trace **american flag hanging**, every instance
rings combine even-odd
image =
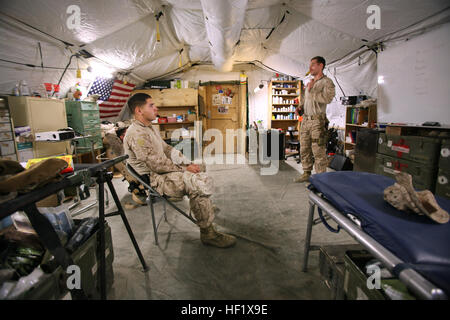
[[[117,117],[125,104],[126,103],[131,92],[134,88],[135,84],[130,83],[124,84],[123,81],[116,79],[108,79],[100,77],[97,77],[94,82],[88,94],[100,94],[99,100],[99,104],[100,118],[102,119],[106,118]]]

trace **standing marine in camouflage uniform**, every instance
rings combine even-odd
[[[331,102],[335,95],[335,87],[333,81],[322,73],[325,66],[325,58],[317,56],[311,59],[310,68],[310,72],[314,77],[308,84],[304,92],[304,96],[299,108],[303,108],[304,112],[300,130],[300,146],[301,160],[304,173],[293,181],[298,182],[305,182],[309,180],[313,166],[313,155],[314,157],[314,166],[316,173],[321,173],[326,171],[327,164],[326,145],[326,125],[327,121],[326,114],[326,106]]]
[[[188,194],[190,201],[190,206],[200,228],[200,236],[202,243],[224,248],[234,245],[236,240],[233,236],[218,232],[213,228],[214,210],[210,197],[213,190],[213,182],[200,166],[193,164],[177,150],[167,144],[154,129],[150,123],[156,118],[158,109],[153,103],[149,95],[142,93],[138,93],[131,97],[127,104],[134,115],[134,119],[127,131],[124,140],[124,152],[129,155],[128,163],[141,175],[149,175],[151,186],[159,193],[171,197],[182,197]]]

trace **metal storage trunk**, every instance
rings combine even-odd
[[[449,182],[450,176],[450,170],[445,170],[441,168],[440,168],[438,172],[436,183],[436,188],[435,193],[436,195],[450,199],[450,180]]]
[[[17,299],[24,300],[56,300],[62,297],[61,293],[62,291],[60,287],[61,280],[62,276],[62,269],[58,268],[56,271],[50,274],[45,274],[37,284],[30,289],[25,292]]]
[[[344,273],[345,269],[344,260],[345,252],[348,250],[361,250],[364,248],[360,245],[356,244],[357,245],[338,245],[322,246],[320,247],[319,264],[320,273],[326,285],[331,291],[331,299],[340,300],[345,300],[344,283]]]
[[[100,299],[100,285],[99,266],[100,260],[99,243],[99,235],[97,230],[72,254],[72,258],[75,264],[80,267],[81,275],[81,285],[86,295],[90,299]],[[34,286],[19,297],[18,299],[25,300],[31,299],[36,300],[42,300],[61,299],[68,291],[63,268],[60,265],[53,273],[47,274]],[[113,265],[114,256],[111,231],[109,225],[105,222],[105,247],[106,269],[106,290],[109,291],[112,286],[114,279]]]
[[[448,171],[450,171],[450,140],[443,140],[441,145],[440,154],[439,164],[439,168]]]
[[[379,132],[373,129],[365,128],[358,128],[357,139],[355,149],[355,158],[353,170],[356,171],[375,173],[375,157],[377,152],[378,140],[378,136]]]
[[[440,139],[435,138],[416,136],[389,136],[384,133],[380,133],[378,141],[378,153],[405,160],[413,161],[428,165],[433,165],[438,161],[440,148]]]
[[[437,171],[436,167],[431,164],[427,165],[420,163],[397,158],[378,153],[376,156],[376,173],[382,175],[389,176],[387,177],[395,178],[395,172],[405,172],[411,174],[413,182],[414,187],[417,189],[422,190],[426,189],[434,192]]]
[[[347,251],[344,257],[345,268],[344,285],[344,290],[348,299],[351,300],[387,300],[381,289],[369,289],[367,285],[367,275],[363,272],[365,264],[374,258],[365,250],[350,250],[352,251]]]

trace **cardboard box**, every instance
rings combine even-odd
[[[30,159],[34,158],[33,149],[26,149],[22,150],[18,150],[18,156],[19,162],[26,162]]]
[[[17,160],[17,156],[16,154],[13,154],[9,155],[5,155],[7,156],[2,155],[2,159],[4,160],[8,160],[17,161],[18,159]]]
[[[187,117],[187,121],[192,122],[197,120],[196,115],[197,114],[188,114]]]
[[[162,130],[164,131],[160,131],[160,135],[162,139],[166,139],[166,131]]]
[[[390,125],[386,126],[386,135],[395,135],[395,136],[412,134],[412,128],[397,126],[388,126]]]
[[[9,131],[7,132],[11,131],[11,124],[8,122],[0,122],[0,131]]]
[[[0,142],[0,155],[6,155],[15,154],[15,145],[14,141],[11,140],[11,141]]]
[[[55,207],[59,206],[61,201],[60,200],[58,194],[55,193],[37,202],[36,201],[36,206],[39,207]]]
[[[0,132],[0,141],[3,141],[12,140],[13,138],[12,132]]]

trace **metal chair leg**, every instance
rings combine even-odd
[[[158,245],[157,227],[156,225],[154,209],[153,204],[153,200],[151,195],[149,195],[149,196],[146,201],[148,202],[146,203],[150,206],[151,210],[152,221],[153,225],[155,241],[155,244]]]
[[[307,267],[310,248],[311,236],[312,235],[313,219],[315,210],[315,206],[316,205],[311,202],[310,203],[309,214],[308,218],[307,231],[305,239],[304,253],[303,260],[302,272],[306,272],[307,271]]]

